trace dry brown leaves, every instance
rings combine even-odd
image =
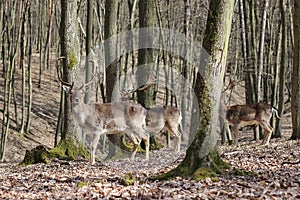
[[[40,164],[23,167],[17,166],[11,163],[0,164],[0,199],[99,199],[148,199],[300,199],[300,164],[296,163],[300,158],[300,141],[288,141],[272,140],[271,146],[265,147],[259,146],[255,143],[250,142],[242,143],[241,147],[235,150],[231,147],[225,146],[220,147],[220,153],[223,159],[230,163],[235,168],[242,169],[250,172],[257,172],[257,176],[246,173],[238,175],[232,171],[229,171],[224,174],[219,176],[219,182],[214,182],[208,178],[203,181],[197,181],[179,178],[179,177],[169,181],[159,181],[151,182],[146,180],[146,177],[163,172],[177,165],[181,160],[174,161],[171,157],[172,152],[151,152],[152,159],[148,162],[142,163],[142,155],[134,162],[127,159],[122,159],[115,162],[99,163],[95,166],[90,166],[87,160],[80,160],[71,162],[67,161],[55,160],[49,165]],[[124,174],[131,172],[136,179],[134,185],[129,186],[125,186],[120,183],[120,179]],[[164,160],[158,159],[165,154]]]

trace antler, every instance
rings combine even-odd
[[[146,83],[146,84],[139,87],[135,89],[128,90],[126,91],[127,90],[120,91],[123,96],[126,96],[136,92],[139,91],[147,90],[149,88],[156,83],[154,82],[148,82],[150,83]]]
[[[92,78],[89,82],[82,85],[79,89],[79,90],[83,89],[83,88],[88,86],[93,83],[93,81],[95,76],[95,72],[92,76]]]
[[[57,63],[56,67],[59,81],[63,84],[61,85],[69,86],[70,88],[69,92],[71,92],[74,85],[74,82],[72,82],[72,84],[69,83],[62,80],[61,75],[60,77],[59,62],[60,60],[66,58],[64,57],[60,57],[57,59]]]

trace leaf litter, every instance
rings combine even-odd
[[[231,146],[219,146],[220,156],[227,162],[232,165],[233,169],[227,171],[223,174],[219,176],[219,181],[213,181],[209,178],[201,181],[197,181],[186,178],[177,177],[171,180],[165,181],[148,181],[147,177],[165,172],[175,167],[180,163],[184,156],[184,152],[174,157],[174,153],[170,150],[163,150],[152,152],[149,161],[143,161],[144,155],[138,155],[135,161],[131,161],[127,158],[114,161],[104,162],[99,162],[94,166],[90,166],[87,160],[66,161],[55,159],[49,164],[37,164],[23,167],[19,166],[15,163],[0,163],[0,198],[3,199],[300,199],[300,141],[284,141],[281,139],[273,139],[270,145],[264,147],[257,144],[257,142],[242,142],[240,147],[236,149]],[[132,185],[125,186],[120,181],[125,173],[130,173],[136,179]]]

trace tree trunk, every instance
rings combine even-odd
[[[264,50],[266,26],[267,16],[267,12],[269,5],[269,0],[265,0],[265,3],[263,13],[261,28],[261,33],[259,51],[258,67],[257,84],[257,102],[259,102],[261,98],[261,89],[262,75],[264,63]]]
[[[293,48],[294,56],[293,61],[292,82],[292,89],[291,100],[292,120],[293,132],[291,138],[292,139],[300,139],[300,100],[299,102],[300,96],[300,2],[296,0],[295,2],[294,0],[294,22],[293,20],[294,26],[294,50]]]
[[[71,83],[79,79],[76,76],[75,78],[76,72],[79,68],[80,55],[79,28],[77,20],[77,2],[72,0],[61,0],[61,15],[60,30],[61,52],[63,71],[63,80],[66,82]],[[74,128],[75,123],[72,114],[72,106],[69,93],[65,93],[65,98],[61,97],[61,101],[63,101],[63,127],[61,135],[61,139],[58,145],[50,151],[54,154],[57,152],[61,152],[64,153],[56,156],[65,156],[71,159],[74,159],[78,156],[82,156],[86,157],[87,153],[82,143],[77,137],[77,133]]]
[[[224,165],[224,161],[219,156],[216,146],[217,138],[219,137],[218,132],[219,109],[221,94],[221,90],[223,86],[223,81],[225,70],[227,55],[229,37],[231,29],[231,25],[234,5],[234,0],[227,1],[223,0],[211,0],[210,5],[203,47],[207,50],[211,57],[207,63],[205,74],[198,73],[195,87],[195,91],[198,100],[200,113],[198,131],[192,143],[188,149],[185,157],[181,164],[176,168],[159,178],[179,176],[188,176],[193,175],[193,178],[198,179],[204,173],[201,173],[203,169],[219,173],[229,165]]]
[[[280,118],[283,115],[284,105],[284,91],[285,77],[285,73],[287,53],[287,35],[286,16],[286,4],[287,4],[286,0],[280,0],[281,19],[282,21],[281,25],[282,27],[281,47],[281,59],[280,63],[279,80],[279,89],[278,112]],[[281,137],[281,118],[276,121],[275,131],[274,136],[277,138]]]
[[[153,78],[154,62],[154,58],[153,49],[138,49],[138,59],[137,78],[138,86],[140,86],[148,83],[151,78]],[[139,1],[139,18],[140,28],[146,27],[153,27],[154,23],[154,13],[155,9],[154,0],[150,0],[146,1]],[[138,102],[146,108],[151,108],[155,102],[153,100],[154,88],[152,85],[149,89],[140,91],[137,92]],[[152,44],[153,40],[152,35],[150,31],[145,31],[146,35],[139,34],[139,43],[143,44],[146,43]],[[144,45],[139,45],[142,46]]]
[[[33,42],[32,37],[32,24],[31,9],[31,5],[29,1],[28,18],[28,34],[29,32],[28,39],[28,75],[27,79],[28,83],[28,99],[27,115],[25,128],[25,132],[28,133],[30,128],[31,120],[32,101],[33,100],[32,88],[32,67],[31,63],[32,57],[32,46]]]
[[[155,69],[154,65],[155,61],[154,56],[154,49],[150,48],[145,49],[139,48],[138,53],[138,61],[137,76],[137,80],[138,86],[142,86],[154,80],[155,75],[154,73]],[[148,0],[146,1],[139,1],[139,22],[140,28],[154,27],[155,7],[155,0]],[[138,102],[147,109],[153,107],[155,99],[155,84],[146,90],[137,91]],[[141,34],[139,36],[139,46],[143,46],[144,43],[153,44],[153,35],[150,30],[146,30],[145,33],[147,35]],[[150,140],[150,146],[157,146],[156,140],[151,135]],[[141,145],[144,146],[144,142],[142,141]],[[150,46],[152,45],[147,45]]]
[[[117,52],[116,53],[116,48],[117,44],[113,44],[105,43],[107,46],[103,47],[105,48],[105,52],[106,80],[106,101],[109,102],[117,100],[113,95],[114,88],[117,86],[118,75],[119,73],[118,72],[117,61],[112,59],[114,59]],[[117,33],[117,23],[118,4],[118,0],[106,0],[105,3],[105,17],[104,32],[104,36],[105,40],[107,40],[112,36]],[[108,135],[109,141],[110,141],[109,146],[109,153],[107,157],[108,158],[110,158],[116,155],[120,141],[119,135],[114,134],[116,135]]]
[[[246,103],[249,104],[255,102],[257,98],[256,85],[256,79],[257,81],[256,74],[257,67],[256,36],[256,22],[255,13],[254,8],[255,10],[254,0],[252,0],[248,3],[244,0],[243,6],[245,13],[245,24],[249,24],[245,27],[245,32],[247,40],[246,39],[247,44],[246,45],[248,58],[247,56],[246,75],[245,81],[246,87]]]
[[[86,68],[85,67],[86,72],[85,79],[86,83],[90,82],[92,78],[93,68],[93,64],[94,63],[90,62],[92,58],[91,52],[92,48],[92,39],[93,21],[93,0],[87,0],[87,14],[86,33],[86,64],[85,62]],[[92,91],[90,88],[85,94],[84,101],[86,103],[88,103],[90,100],[91,95]]]
[[[26,35],[27,35],[26,19],[26,15],[28,8],[28,4],[25,5],[25,8],[23,14],[23,22],[21,27],[21,31],[20,52],[20,66],[22,70],[22,107],[21,112],[22,114],[21,119],[20,134],[23,135],[25,131],[26,113],[26,71],[25,60],[27,45]]]
[[[182,72],[183,78],[181,84],[181,90],[180,90],[182,95],[181,99],[181,103],[182,123],[182,130],[185,130],[186,128],[186,116],[187,108],[188,88],[188,82],[187,84],[188,78],[188,62],[185,60],[183,60],[182,63]],[[187,55],[186,54],[188,50],[190,44],[189,43],[189,30],[191,13],[190,6],[190,0],[184,0],[184,25],[184,33],[186,38],[187,38],[184,44],[183,51],[184,51],[183,56],[183,58],[186,58]]]

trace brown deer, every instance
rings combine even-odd
[[[139,104],[130,101],[106,103],[92,103],[86,104],[83,102],[86,86],[90,84],[90,83],[85,84],[80,87],[73,87],[73,83],[71,84],[63,81],[60,77],[59,70],[57,66],[58,77],[63,86],[64,90],[70,94],[72,105],[74,119],[82,129],[91,138],[90,151],[91,157],[90,162],[93,166],[95,162],[95,153],[100,135],[105,134],[114,134],[118,133],[122,134],[125,133],[132,141],[134,145],[130,159],[133,160],[137,151],[138,146],[143,138],[145,142],[146,150],[146,160],[149,160],[149,137],[144,130],[146,125],[146,110]]]
[[[262,145],[268,145],[270,140],[271,134],[273,130],[274,129],[270,126],[269,122],[272,116],[272,113],[275,112],[277,118],[279,118],[278,114],[277,109],[270,105],[263,103],[259,102],[261,103],[256,103],[244,105],[235,105],[227,107],[226,114],[226,119],[228,123],[228,124],[232,126],[234,133],[234,144],[238,146],[238,141],[237,137],[238,137],[239,128],[244,126],[251,125],[259,125],[263,128],[264,132],[264,136],[263,138]]]
[[[157,133],[167,130],[170,134],[170,136],[174,138],[174,151],[176,152],[180,152],[181,137],[181,133],[179,132],[178,127],[180,123],[182,118],[181,113],[179,109],[173,106],[157,106],[147,110],[146,125],[146,132],[149,133]]]

